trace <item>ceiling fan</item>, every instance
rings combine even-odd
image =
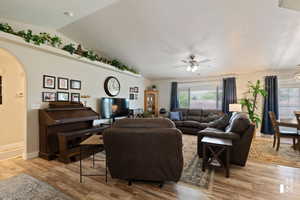
[[[186,71],[191,72],[189,71],[194,72],[196,72],[200,66],[200,64],[206,63],[211,61],[209,60],[211,59],[206,59],[208,58],[201,60],[197,60],[195,56],[196,55],[191,54],[187,59],[181,61],[186,64],[187,64],[186,69]]]

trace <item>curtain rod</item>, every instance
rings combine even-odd
[[[176,81],[175,79],[175,82],[180,83],[190,83],[205,82],[212,82],[221,81],[225,78],[229,78],[233,77],[237,79],[239,79],[239,77],[233,76],[229,76],[227,77],[219,77],[214,79],[210,79],[204,80],[203,79],[199,80],[187,81]]]
[[[220,79],[215,79],[217,80],[203,80],[189,81],[177,81],[177,83],[180,83],[178,84],[183,83],[187,84],[192,83],[207,82],[211,82],[222,81]]]

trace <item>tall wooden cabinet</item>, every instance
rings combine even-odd
[[[152,115],[158,116],[159,113],[158,108],[159,110],[158,102],[158,98],[159,92],[156,90],[145,90],[144,95],[144,111],[147,112],[154,114]]]

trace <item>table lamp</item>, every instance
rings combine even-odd
[[[242,105],[240,104],[229,104],[229,112],[242,112]]]
[[[118,105],[112,105],[112,117],[114,123],[115,121],[115,113],[118,109]]]
[[[90,97],[91,99],[91,96],[87,95],[81,95],[81,97],[79,98],[83,99],[83,103],[85,107],[87,106],[87,102]]]

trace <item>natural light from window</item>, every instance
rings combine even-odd
[[[279,111],[280,119],[291,119],[295,118],[294,111],[300,111],[300,87],[297,88],[292,86],[293,87],[288,87],[280,88],[279,91]]]
[[[194,82],[196,83],[192,83],[186,84],[184,83],[179,85],[178,90],[179,106],[180,108],[201,109],[216,109],[220,110],[221,109],[222,95],[222,89],[220,88],[220,84],[214,82],[209,84],[210,83],[204,83]]]
[[[300,111],[300,82],[293,78],[279,78],[278,81],[278,94],[279,114],[279,119],[287,120],[291,120],[295,119],[295,116],[294,111]]]

